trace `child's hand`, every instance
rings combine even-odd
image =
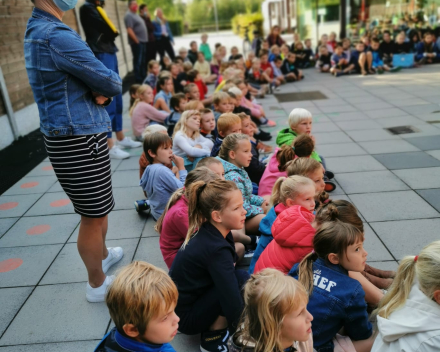
[[[269,203],[266,199],[261,206],[265,214],[268,212],[269,208]]]
[[[172,156],[172,160],[176,166],[177,166],[178,170],[185,170],[184,163],[184,159],[178,156],[173,154]]]
[[[202,146],[199,144],[197,144],[193,147],[200,149],[202,149]]]
[[[187,81],[183,80],[182,79],[181,84],[182,86],[186,86],[187,85]]]

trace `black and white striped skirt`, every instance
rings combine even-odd
[[[111,172],[111,166],[107,142],[107,133],[101,133],[99,134],[75,136],[52,137],[44,136],[45,145],[51,163],[61,186],[72,202],[75,210],[80,215],[92,218],[98,218],[107,215],[114,207],[114,200],[112,191]]]

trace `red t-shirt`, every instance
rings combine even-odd
[[[273,75],[273,70],[271,65],[268,61],[266,64],[261,63],[261,68],[263,71],[267,71],[265,70],[270,69],[270,75],[269,73],[270,78],[271,78],[275,77]]]

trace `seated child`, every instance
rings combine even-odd
[[[282,83],[285,83],[287,78],[283,75],[283,73],[281,69],[283,62],[283,60],[279,54],[278,56],[276,56],[272,62],[270,62],[274,75],[275,78],[278,78],[282,80]]]
[[[228,61],[235,60],[235,58],[238,54],[239,56],[239,51],[237,47],[235,46],[234,45],[231,49],[231,54],[228,59]]]
[[[313,317],[307,310],[308,296],[303,286],[293,279],[274,269],[266,269],[250,277],[244,288],[244,301],[245,305],[242,323],[239,330],[229,340],[229,352],[282,351],[313,352],[313,343],[311,325]]]
[[[261,84],[267,83],[271,84],[272,80],[269,75],[268,72],[262,70],[261,66],[261,62],[259,58],[254,58],[252,61],[252,67],[248,70],[247,75],[247,79],[251,85],[257,87],[255,88],[259,89]]]
[[[209,63],[205,60],[205,56],[203,52],[199,51],[201,52],[198,52],[198,57],[196,62],[194,65],[194,70],[198,71],[204,83],[208,84],[212,83],[217,79],[217,75],[211,73],[211,67]]]
[[[321,72],[329,72],[329,71],[331,67],[331,55],[327,47],[328,46],[322,45],[319,48],[319,56],[317,61],[316,66],[320,71]]]
[[[212,58],[212,53],[209,45],[207,42],[208,38],[208,34],[207,33],[203,33],[201,36],[201,42],[199,46],[199,51],[203,53],[206,60],[206,61],[210,62]]]
[[[354,64],[349,62],[341,44],[336,44],[335,48],[334,53],[331,58],[331,67],[330,72],[336,77],[338,77],[342,75],[348,74],[353,70],[355,66]]]
[[[151,213],[155,221],[160,217],[171,195],[178,189],[182,187],[187,175],[187,172],[184,165],[184,161],[180,156],[173,155],[172,148],[172,141],[169,136],[161,133],[153,133],[145,138],[143,147],[147,160],[149,164],[144,173],[140,181],[140,185],[147,194],[151,209]],[[173,161],[179,171],[179,180],[167,166]]]
[[[202,158],[210,155],[213,144],[211,140],[200,135],[200,122],[201,116],[199,110],[187,110],[182,114],[179,125],[180,129],[177,129],[177,124],[173,137],[173,154],[183,158],[185,167],[189,171],[195,168],[198,161]]]
[[[315,53],[312,47],[311,39],[307,38],[309,39],[305,39],[304,44],[304,49],[308,56],[310,60],[310,64],[311,66],[314,65],[315,61]]]
[[[285,58],[282,64],[281,69],[281,70],[285,77],[288,82],[299,80],[303,78],[302,73],[302,71],[297,68],[296,65],[296,56],[294,53],[288,52],[286,60]]]
[[[160,67],[159,63],[155,60],[152,60],[148,62],[148,74],[143,83],[149,85],[153,90],[156,88],[158,77],[160,71]]]
[[[381,74],[385,71],[394,72],[400,71],[401,67],[389,68],[391,67],[384,63],[383,58],[383,54],[380,50],[380,43],[378,39],[374,37],[371,41],[371,45],[370,50],[372,54],[372,68],[377,71],[377,73]]]
[[[287,44],[283,44],[280,49],[281,53],[280,55],[283,60],[287,58],[287,55],[290,51],[289,46]]]
[[[188,61],[181,63],[181,69],[175,79],[173,77],[173,83],[175,88],[175,92],[179,92],[183,91],[186,85],[188,84],[187,79],[187,71],[188,73],[191,69],[192,71],[193,65]]]
[[[229,100],[230,99],[229,95],[225,92],[217,92],[213,94],[214,115],[216,121],[219,119],[220,115],[224,114],[225,113],[229,113],[233,111],[230,111]]]
[[[173,95],[170,100],[170,107],[172,111],[165,121],[165,125],[167,125],[167,131],[170,138],[173,134],[176,123],[180,120],[181,115],[183,112],[187,103],[187,100],[185,94],[181,93],[176,93],[178,94]]]
[[[330,222],[322,224],[313,239],[313,251],[304,258],[301,262],[293,267],[289,274],[303,284],[310,296],[307,308],[314,317],[312,325],[314,349],[324,351],[333,351],[340,343],[346,346],[344,350],[361,351],[370,351],[374,341],[372,336],[373,330],[368,318],[367,307],[365,301],[365,293],[360,283],[348,276],[348,271],[360,272],[364,270],[367,254],[363,247],[364,237],[363,233],[354,226],[350,224],[339,222]],[[347,336],[337,335],[342,327]]]
[[[351,59],[350,63],[354,65],[354,71],[363,75],[369,74],[373,74],[376,72],[372,68],[372,54],[370,51],[366,51],[365,44],[360,40],[356,45],[355,50],[352,51]]]
[[[271,46],[270,52],[268,57],[268,61],[271,62],[273,62],[277,56],[280,56],[281,52],[280,47],[277,45],[275,44]]]
[[[386,30],[384,31],[383,32],[383,39],[380,45],[379,49],[383,56],[383,59],[384,63],[391,67],[392,65],[392,58],[394,51],[394,43],[391,39],[391,35],[390,31]]]
[[[299,157],[310,157],[314,149],[314,143],[312,138],[306,134],[302,134],[294,139],[291,145],[284,144],[281,148],[276,148],[273,155],[272,155],[259,183],[258,195],[262,196],[271,194],[274,185],[277,179],[281,177],[287,177],[287,164],[292,160]]]
[[[225,178],[225,173],[222,162],[217,158],[215,157],[207,157],[200,160],[197,165],[197,168],[206,167],[217,175],[220,179],[224,180]]]
[[[184,334],[192,335],[201,333],[201,350],[209,352],[228,351],[226,344],[229,334],[234,332],[238,325],[244,306],[241,291],[249,277],[248,273],[242,270],[236,270],[237,255],[234,248],[234,241],[231,233],[231,229],[242,229],[246,212],[243,208],[243,198],[238,188],[234,182],[222,180],[215,180],[207,183],[200,181],[193,183],[188,191],[188,204],[189,224],[187,236],[182,247],[177,253],[169,273],[178,288],[179,298],[176,308],[176,313],[181,319],[179,326],[179,331]]]
[[[188,58],[193,65],[194,65],[197,60],[197,56],[198,52],[197,49],[197,45],[196,41],[191,41],[190,44],[190,49],[188,52]]]
[[[208,91],[207,87],[198,71],[196,70],[192,70],[187,73],[188,81],[189,82],[194,83],[197,87],[199,91],[199,96],[200,96],[199,100],[203,101]]]
[[[134,84],[132,85],[131,85],[129,90],[130,98],[130,108],[128,109],[131,109],[135,101],[139,98],[137,94],[137,91],[141,85],[139,84]]]
[[[351,41],[349,38],[345,38],[342,40],[342,44],[343,52],[346,56],[346,59],[349,63],[351,60],[351,49],[352,51],[351,45]]]
[[[294,43],[294,47],[293,51],[294,55],[295,53],[297,66],[300,68],[308,68],[310,65],[310,54],[304,47],[301,41],[298,41]]]
[[[170,66],[170,73],[172,78],[174,90],[174,93],[183,93],[183,88],[182,81],[180,81],[179,82],[178,77],[181,72],[181,67],[179,63],[173,62]]]
[[[238,133],[234,133],[227,136],[223,142],[219,153],[219,157],[223,164],[225,171],[225,179],[235,182],[242,193],[246,215],[245,230],[247,234],[254,235],[258,233],[259,224],[264,215],[268,210],[268,197],[264,198],[252,194],[253,188],[252,183],[244,167],[248,167],[252,159],[251,146],[248,136]]]
[[[178,292],[176,286],[169,276],[162,270],[148,263],[140,261],[135,261],[122,269],[109,287],[106,299],[106,303],[112,320],[115,326],[103,339],[96,348],[94,352],[106,352],[110,351],[127,352],[157,351],[170,352],[175,352],[174,348],[169,343],[177,333],[180,319],[174,311],[178,300]]]
[[[216,137],[215,133],[216,129],[216,122],[212,111],[213,110],[204,108],[205,109],[200,110],[201,115],[200,132],[202,136],[209,139],[214,143],[215,143]]]
[[[440,61],[440,50],[437,45],[434,41],[434,36],[429,31],[424,34],[423,40],[417,44],[417,48],[415,60],[420,64],[424,64],[439,63]]]
[[[200,111],[204,109],[204,106],[202,102],[198,100],[191,100],[185,104],[184,111],[191,110],[196,110]]]
[[[271,230],[274,241],[270,241],[265,249],[261,245],[260,250],[263,250],[261,254],[256,262],[254,272],[256,273],[266,268],[274,268],[287,274],[294,264],[298,262],[307,254],[312,250],[312,239],[315,233],[312,223],[314,219],[313,212],[315,208],[315,185],[309,178],[301,176],[291,176],[287,178],[281,177],[275,184],[271,201],[277,201],[283,205],[275,207],[274,211],[277,216],[273,223]]]
[[[138,97],[135,101],[130,111],[131,121],[133,133],[134,137],[139,141],[143,141],[142,136],[142,132],[151,124],[158,123],[163,124],[166,119],[169,115],[169,113],[165,111],[161,111],[156,108],[151,104],[154,98],[153,95],[153,91],[149,85],[143,84],[138,88],[137,95]]]
[[[327,34],[323,34],[322,36],[321,34],[321,38],[319,43],[319,47],[324,46],[326,47],[329,53],[333,53],[333,46],[330,44],[328,42],[329,39]]]
[[[282,84],[282,79],[278,77],[278,78],[274,76],[274,73],[271,65],[268,59],[269,55],[268,51],[264,49],[260,51],[260,61],[261,69],[267,74],[270,79],[269,83],[273,86],[277,87]]]
[[[184,89],[184,93],[188,101],[197,100],[195,101],[200,101],[200,92],[196,84],[194,83],[188,83],[185,87]]]
[[[397,274],[393,284],[385,296],[381,301],[377,310],[377,324],[379,333],[372,348],[371,352],[406,351],[416,351],[436,352],[440,344],[440,269],[440,241],[435,241],[422,249],[419,255],[413,256],[407,256],[401,259]]]
[[[406,37],[405,32],[401,32],[396,36],[395,41],[393,48],[393,55],[398,54],[407,54],[412,52],[412,50],[409,42],[406,41]]]
[[[210,154],[212,157],[216,157],[219,152],[224,139],[227,136],[234,133],[241,133],[241,120],[239,116],[235,114],[230,113],[226,113],[219,116],[217,121],[217,125],[218,135],[215,141]]]
[[[173,82],[171,76],[163,76],[158,79],[156,90],[157,92],[154,98],[154,106],[156,109],[165,111],[169,113],[171,112],[169,105],[173,90]]]

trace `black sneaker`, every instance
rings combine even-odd
[[[270,133],[260,130],[261,131],[257,134],[254,134],[254,136],[257,140],[264,141],[268,141],[272,139],[272,137]]]
[[[146,211],[150,211],[150,206],[148,200],[144,199],[146,200],[142,200],[136,201],[134,203],[135,208],[138,213]]]
[[[208,331],[201,334],[201,341],[200,350],[203,352],[229,352],[227,344],[229,337],[229,333],[228,329],[222,329],[224,330]]]

